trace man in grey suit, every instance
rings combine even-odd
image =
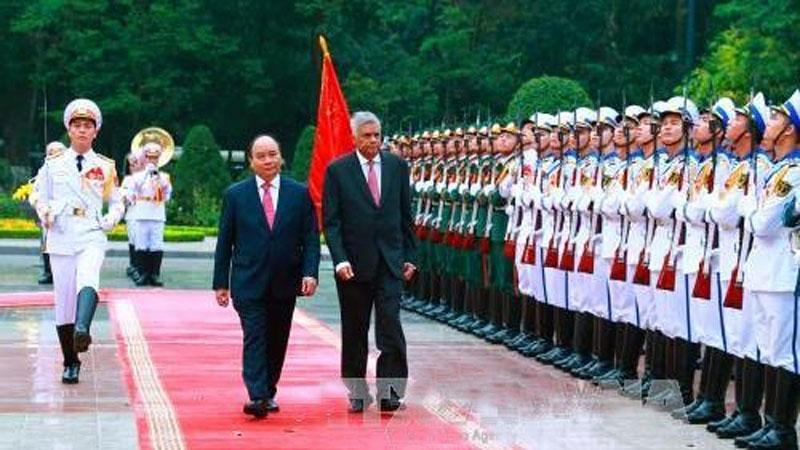
[[[323,198],[323,220],[326,239],[335,267],[336,286],[340,305],[342,329],[342,376],[349,391],[351,412],[361,412],[373,401],[365,381],[368,351],[368,334],[372,309],[374,304],[376,317],[375,331],[377,348],[380,352],[377,362],[378,394],[381,411],[394,411],[400,408],[408,372],[405,338],[400,320],[399,303],[404,280],[409,280],[415,272],[415,244],[410,206],[409,168],[405,161],[389,152],[379,150],[381,141],[381,127],[379,119],[370,112],[357,112],[352,116],[351,124],[357,149],[331,162],[326,171]]]

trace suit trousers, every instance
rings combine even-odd
[[[374,278],[368,281],[343,281],[336,277],[336,284],[340,307],[342,333],[341,374],[351,398],[366,398],[369,394],[365,378],[367,370],[368,352],[368,335],[373,305],[375,310],[375,342],[380,353],[378,357],[376,370],[378,393],[379,398],[389,398],[389,387],[400,397],[404,396],[408,370],[406,344],[400,317],[400,298],[402,281],[391,273],[385,262],[381,259]]]
[[[288,299],[268,298],[253,300],[234,300],[233,304],[239,316],[243,334],[243,365],[242,374],[250,400],[266,400],[275,396],[286,354],[296,299],[293,297]]]

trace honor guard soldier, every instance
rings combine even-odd
[[[764,143],[767,150],[773,150],[775,163],[768,173],[763,174],[764,187],[743,202],[744,222],[745,230],[753,235],[753,246],[744,268],[744,282],[745,296],[743,314],[753,319],[755,341],[761,360],[766,366],[765,426],[758,431],[744,438],[736,438],[737,445],[745,444],[752,449],[772,449],[797,448],[797,436],[795,427],[800,399],[800,363],[796,349],[798,345],[797,325],[800,315],[798,304],[798,254],[800,250],[796,220],[798,216],[796,197],[800,183],[800,91],[796,91],[783,105],[775,106],[765,132]]]
[[[553,346],[553,309],[549,302],[545,286],[544,269],[546,242],[544,236],[545,230],[552,230],[552,221],[546,224],[542,201],[543,195],[550,182],[550,178],[557,167],[559,160],[554,154],[551,145],[551,134],[557,133],[557,118],[551,114],[539,113],[535,119],[534,139],[537,155],[533,173],[528,177],[523,168],[521,202],[525,208],[529,205],[531,218],[523,220],[518,240],[524,240],[525,246],[521,257],[520,282],[520,291],[525,295],[531,296],[534,301],[535,329],[535,338],[529,346],[520,349],[521,354],[527,357],[533,357],[550,351]],[[525,280],[529,274],[530,278],[526,284]]]
[[[143,154],[140,148],[135,151],[131,151],[127,157],[127,165],[128,173],[124,178],[120,186],[120,190],[126,205],[125,221],[128,239],[129,259],[129,265],[126,269],[126,275],[134,281],[140,277],[139,270],[140,261],[138,261],[135,249],[135,234],[137,227],[138,212],[135,200],[134,175],[142,171],[145,167]]]
[[[510,198],[513,209],[510,221],[510,235],[514,240],[514,263],[517,276],[517,284],[516,289],[521,297],[520,332],[517,337],[504,343],[510,349],[519,351],[531,345],[536,338],[535,307],[532,285],[534,283],[533,248],[528,251],[529,256],[523,259],[532,231],[534,217],[530,197],[524,194],[526,187],[530,189],[533,184],[538,163],[536,130],[538,115],[534,114],[520,125],[521,155],[519,159],[520,163],[515,175],[516,180],[511,187]]]
[[[630,155],[628,165],[628,184],[622,210],[629,224],[625,245],[619,249],[617,259],[624,258],[626,268],[625,273],[620,274],[612,268],[611,280],[628,280],[635,297],[639,328],[645,331],[645,349],[644,372],[641,378],[624,386],[620,393],[625,396],[640,399],[647,398],[654,380],[663,380],[665,376],[665,353],[666,339],[657,328],[655,305],[651,278],[650,261],[652,239],[656,224],[647,207],[647,200],[656,185],[658,168],[663,166],[662,161],[665,157],[662,149],[659,148],[660,114],[666,107],[666,102],[658,101],[651,104],[645,113],[639,115],[639,125],[636,130],[635,137],[637,149]],[[629,346],[626,355],[633,350]]]
[[[602,330],[606,326],[614,328],[614,332],[606,331],[600,334],[605,345],[600,345],[605,357],[614,357],[613,370],[601,375],[597,375],[592,379],[605,387],[618,387],[627,380],[636,378],[636,370],[643,342],[643,334],[639,332],[639,325],[635,294],[627,280],[627,244],[631,222],[625,213],[624,202],[626,200],[631,178],[631,162],[636,144],[636,131],[646,113],[644,109],[637,105],[630,105],[625,107],[618,123],[613,130],[613,150],[603,161],[603,186],[604,196],[599,206],[603,219],[601,254],[608,270],[607,275],[609,286],[610,322],[600,322]],[[609,351],[608,347],[613,333],[613,350]]]
[[[546,301],[551,305],[554,328],[554,347],[549,351],[536,355],[537,360],[546,364],[552,364],[572,354],[573,318],[568,308],[568,288],[565,271],[560,270],[561,250],[566,243],[565,236],[565,214],[562,201],[565,196],[565,189],[571,187],[576,165],[576,151],[568,146],[573,128],[573,112],[562,112],[557,115],[558,124],[552,133],[550,146],[553,151],[554,160],[544,180],[542,201],[543,229],[541,245],[544,249],[544,286],[546,294]]]
[[[88,99],[75,99],[65,107],[63,122],[70,140],[70,147],[47,157],[37,176],[34,188],[37,197],[36,212],[48,232],[44,250],[50,254],[53,275],[56,326],[64,360],[63,383],[71,384],[78,383],[81,363],[77,354],[87,351],[91,342],[90,327],[98,302],[99,278],[107,244],[106,234],[122,217],[125,209],[117,187],[117,175],[114,161],[95,152],[92,145],[102,125],[102,115],[96,104]],[[108,205],[107,213],[103,214],[104,203]]]
[[[599,158],[597,151],[591,147],[592,122],[596,120],[596,112],[588,108],[580,107],[573,112],[573,147],[575,162],[568,174],[570,182],[565,185],[564,195],[561,200],[562,212],[565,216],[562,238],[561,257],[559,267],[567,284],[565,292],[565,310],[571,318],[572,340],[571,352],[559,360],[554,360],[554,366],[568,372],[582,368],[591,362],[593,322],[589,309],[590,298],[593,294],[593,275],[576,271],[578,258],[588,249],[584,246],[591,240],[593,244],[595,231],[589,223],[591,197],[594,181],[598,176]],[[581,216],[585,216],[586,220],[581,220]]]
[[[480,287],[476,302],[476,314],[478,318],[470,327],[470,331],[476,336],[483,338],[496,333],[500,329],[495,320],[493,304],[494,295],[492,295],[491,285],[489,251],[490,251],[489,236],[491,218],[489,213],[490,209],[490,200],[487,193],[496,175],[491,132],[488,127],[481,127],[478,132],[479,142],[479,163],[480,183],[471,188],[476,198],[477,212],[472,231],[474,240],[472,264],[476,265],[480,273]]]
[[[482,208],[479,199],[483,184],[482,163],[484,156],[482,144],[487,135],[485,126],[479,130],[475,127],[470,127],[466,134],[466,144],[468,156],[468,177],[467,188],[462,195],[462,200],[466,207],[467,219],[464,224],[462,242],[464,264],[466,308],[469,317],[457,326],[462,331],[474,333],[486,325],[484,319],[481,301],[484,288],[484,278],[483,267],[477,241],[478,225]]]
[[[737,108],[726,129],[725,139],[730,143],[730,154],[731,168],[723,184],[714,195],[708,217],[719,228],[719,263],[716,268],[721,288],[722,305],[723,340],[727,354],[734,359],[736,409],[732,415],[708,424],[706,428],[724,440],[747,436],[760,429],[762,425],[760,412],[764,391],[764,367],[759,361],[755,345],[748,345],[748,341],[754,341],[752,330],[754,321],[742,314],[744,296],[742,282],[744,265],[751,247],[752,236],[744,230],[738,206],[744,197],[759,189],[753,183],[762,181],[771,168],[771,158],[757,148],[765,131],[770,112],[765,102],[763,94],[759,93],[744,107]],[[730,374],[719,373],[719,392],[726,392]]]
[[[689,291],[689,275],[681,254],[687,238],[684,221],[675,218],[676,202],[681,209],[698,166],[696,153],[690,149],[689,138],[692,126],[698,115],[696,106],[685,97],[674,97],[667,101],[667,106],[661,113],[661,129],[660,138],[666,151],[667,160],[658,162],[656,181],[647,202],[647,208],[656,225],[651,247],[650,262],[651,282],[655,284],[656,324],[660,331],[668,338],[665,357],[667,379],[676,380],[680,389],[680,394],[665,388],[657,395],[649,394],[648,401],[667,409],[691,403],[693,399],[694,364],[699,350],[691,330],[688,313]]]
[[[585,285],[582,290],[586,309],[593,317],[593,359],[587,364],[572,371],[573,375],[598,382],[602,386],[615,386],[622,372],[614,370],[614,353],[621,350],[622,327],[617,327],[618,317],[615,299],[611,294],[608,279],[614,253],[619,243],[621,220],[619,209],[624,183],[627,147],[623,138],[621,143],[614,138],[620,135],[624,138],[623,128],[628,125],[628,119],[620,116],[614,108],[600,107],[597,113],[593,131],[592,140],[599,153],[596,157],[600,159],[592,172],[592,164],[584,164],[580,181],[582,193],[577,204],[581,220],[577,250],[581,253],[576,271],[584,277]]]
[[[138,277],[134,280],[137,286],[163,286],[160,276],[164,250],[164,233],[166,218],[166,203],[171,199],[172,187],[169,174],[159,170],[170,161],[174,152],[174,142],[170,134],[164,130],[156,127],[142,129],[132,140],[131,151],[142,151],[144,159],[144,169],[133,176],[134,203],[136,207],[135,253],[138,264]]]

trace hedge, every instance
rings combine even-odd
[[[0,219],[0,238],[9,239],[35,239],[40,237],[41,231],[35,222],[31,220],[21,219]],[[216,228],[210,227],[174,226],[168,224],[165,230],[165,242],[196,242],[203,241],[206,236],[216,236]],[[127,234],[125,225],[121,224],[116,226],[108,235],[109,240],[114,241],[127,241]]]

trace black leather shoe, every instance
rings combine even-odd
[[[686,421],[690,424],[707,424],[711,422],[719,420],[725,417],[724,403],[720,401],[715,401],[705,400],[696,408],[687,414]]]
[[[365,411],[373,401],[372,396],[365,398],[353,398],[349,399],[349,403],[348,412],[351,413],[361,413]]]
[[[271,413],[274,412],[278,412],[280,409],[279,405],[275,400],[274,398],[269,398],[271,399],[266,400],[266,407],[267,411]]]
[[[62,384],[77,384],[79,381],[79,375],[81,363],[77,362],[65,366],[62,375]]]
[[[717,428],[716,433],[717,437],[721,439],[732,439],[749,436],[762,429],[762,421],[759,414],[750,412],[746,413],[741,413],[732,417],[731,421],[724,425]]]
[[[381,412],[392,412],[405,408],[400,398],[393,393],[388,399],[381,399],[379,407]]]
[[[767,422],[763,427],[747,435],[742,436],[735,438],[734,443],[737,448],[749,448],[751,444],[752,444],[758,441],[763,437],[770,431],[772,427],[772,423]]]
[[[760,450],[795,450],[798,448],[797,437],[797,432],[793,426],[788,426],[776,423],[767,433],[758,440],[750,444],[749,449]]]
[[[704,401],[703,397],[698,396],[693,402],[688,405],[679,408],[674,410],[670,413],[671,417],[678,420],[682,420],[690,414],[696,409],[700,407]]]
[[[615,370],[613,363],[610,361],[598,361],[598,363],[594,366],[585,374],[587,379],[599,379],[604,378],[609,376],[611,372]]]
[[[538,355],[536,358],[538,361],[544,364],[552,364],[556,361],[561,360],[572,352],[568,348],[564,347],[555,346],[549,351],[543,354]]]
[[[719,420],[710,422],[706,425],[706,430],[712,433],[716,433],[720,429],[728,425],[733,422],[738,414],[736,410],[731,416],[727,416]]]
[[[526,357],[535,357],[541,354],[549,352],[552,348],[553,344],[549,341],[543,339],[538,342],[534,342],[531,346],[521,350],[521,354]]]
[[[244,413],[255,417],[259,419],[264,418],[268,415],[267,403],[263,400],[254,400],[246,403],[243,408]]]

